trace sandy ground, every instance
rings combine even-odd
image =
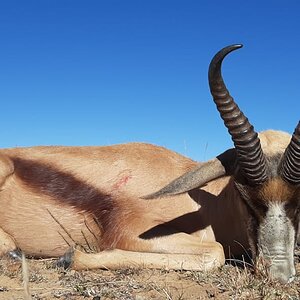
[[[93,271],[82,271],[66,270],[56,267],[56,260],[39,260],[27,259],[28,271],[28,287],[30,296],[26,295],[22,272],[22,263],[8,258],[1,258],[0,263],[1,272],[0,279],[0,299],[36,299],[91,299],[95,300],[118,299],[134,299],[138,300],[155,299],[270,299],[300,299],[300,278],[296,278],[292,284],[284,285],[271,281],[262,274],[254,275],[251,267],[244,268],[227,265],[214,272],[207,273],[180,271],[133,269],[125,269],[114,271],[97,270]],[[296,256],[298,273],[300,273],[299,256]]]

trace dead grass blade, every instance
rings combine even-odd
[[[24,300],[32,300],[32,299],[29,286],[29,271],[28,266],[25,255],[22,252],[22,277],[23,281],[24,295]]]

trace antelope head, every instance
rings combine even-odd
[[[263,152],[259,137],[254,128],[237,105],[227,89],[222,77],[221,70],[222,62],[226,55],[235,50],[242,47],[242,45],[233,45],[224,48],[215,55],[209,66],[209,84],[211,93],[220,115],[232,138],[235,147],[228,150],[216,158],[203,164],[178,178],[159,191],[146,198],[152,198],[183,193],[202,186],[208,182],[222,176],[231,175],[242,200],[247,208],[248,214],[248,237],[253,257],[257,266],[263,261],[266,268],[271,277],[282,282],[291,282],[295,277],[294,253],[298,229],[300,201],[300,122],[298,123],[291,140],[284,152],[271,156]]]

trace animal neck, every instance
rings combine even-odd
[[[247,235],[247,227],[248,213],[246,207],[234,185],[233,180],[229,177],[225,177],[211,182],[203,189],[214,196],[205,203],[203,203],[202,208],[207,207],[207,218],[209,218],[208,224],[210,223],[215,235],[216,240],[223,245],[226,257],[234,256],[247,255],[249,254],[249,245]],[[225,186],[226,187],[218,190],[218,186]]]

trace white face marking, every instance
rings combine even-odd
[[[270,270],[270,276],[283,282],[288,282],[292,281],[295,275],[294,258],[295,230],[291,221],[286,214],[283,203],[271,203],[264,219],[261,223],[258,229],[258,236],[259,256],[270,263]]]

